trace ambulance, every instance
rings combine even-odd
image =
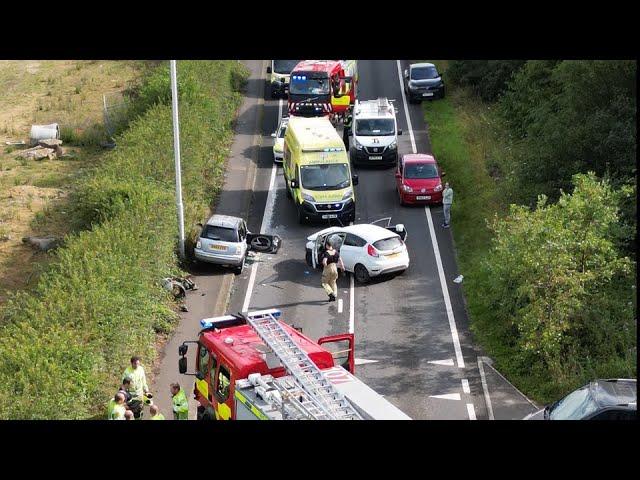
[[[272,98],[287,98],[289,88],[290,74],[292,69],[298,64],[300,60],[271,60],[270,64],[267,68],[267,73],[269,76],[267,80]]]
[[[283,165],[283,171],[287,197],[293,200],[297,208],[298,221],[303,224],[307,221],[322,222],[334,219],[344,224],[354,221],[356,207],[354,186],[358,184],[358,175],[352,175],[348,156],[343,141],[327,117],[291,117],[285,135]]]

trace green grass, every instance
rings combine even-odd
[[[85,230],[65,237],[65,247],[60,249],[32,292],[18,292],[7,302],[0,319],[0,419],[74,419],[93,418],[102,414],[105,403],[119,383],[119,376],[132,354],[142,355],[148,365],[155,357],[156,334],[171,332],[177,318],[170,299],[160,285],[161,278],[179,272],[176,251],[177,228],[175,220],[171,106],[168,100],[169,76],[166,64],[153,71],[138,92],[136,115],[126,131],[117,138],[118,147],[108,153],[85,176],[71,199],[70,222]],[[203,218],[222,185],[225,155],[233,136],[233,120],[241,99],[238,77],[247,76],[244,67],[234,61],[180,61],[177,68],[181,89],[180,106],[185,222],[187,228]]]

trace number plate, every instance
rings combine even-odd
[[[222,245],[214,245],[216,244],[210,246],[211,251],[212,250],[227,250],[227,247]]]
[[[431,196],[416,196],[416,200],[430,200],[431,198]]]
[[[400,253],[395,253],[387,255],[386,256],[387,259],[392,259],[397,257],[400,256]]]
[[[369,156],[369,159],[372,160],[382,160],[383,157],[381,156]]]
[[[339,216],[336,214],[324,214],[326,215],[322,215],[322,219],[329,219],[336,218]]]
[[[435,94],[432,92],[426,92],[428,93],[423,93],[423,96],[432,96]]]

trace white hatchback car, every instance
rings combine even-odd
[[[274,162],[279,163],[283,163],[284,147],[284,139],[289,119],[288,117],[283,117],[276,131],[270,135],[275,139],[273,148]]]
[[[319,267],[319,256],[324,249],[327,239],[333,243],[334,247],[338,248],[346,271],[354,273],[355,280],[362,284],[369,281],[371,277],[394,272],[402,272],[408,268],[410,261],[405,241],[407,233],[402,224],[386,228],[371,224],[359,224],[344,227],[330,227],[307,237],[306,250],[306,260],[309,265],[315,268]]]

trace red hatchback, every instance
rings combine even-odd
[[[420,154],[407,154],[402,156],[398,164],[395,174],[397,190],[400,198],[401,205],[414,204],[438,204],[442,203],[442,194],[443,186],[441,180],[443,173],[432,155]]]

